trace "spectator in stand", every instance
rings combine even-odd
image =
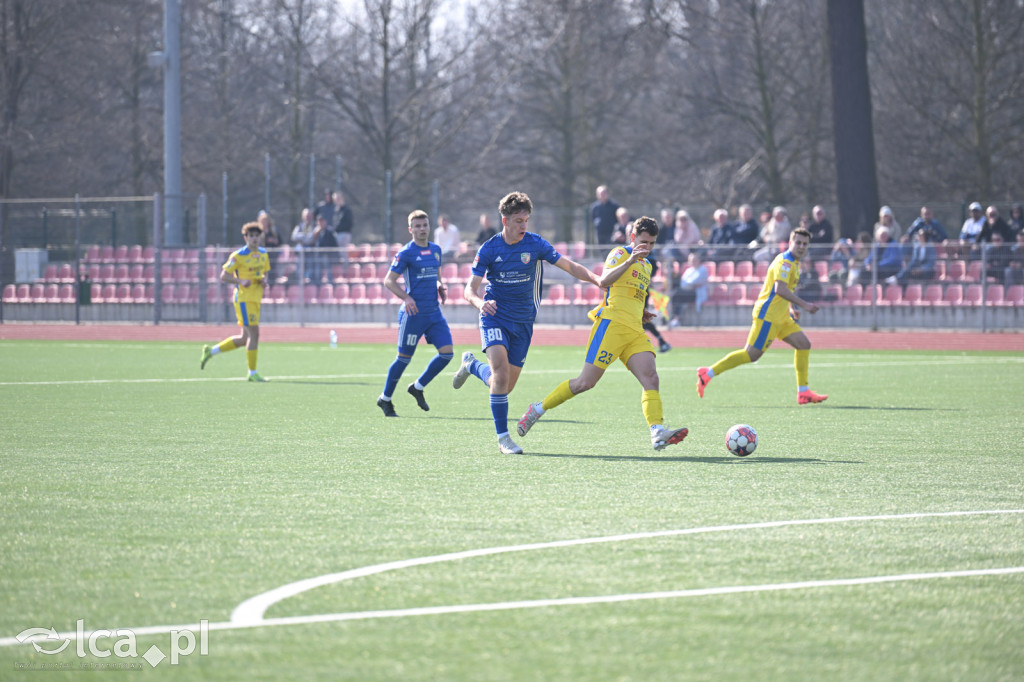
[[[811,221],[808,226],[808,230],[811,235],[811,240],[808,254],[815,259],[825,258],[835,241],[833,226],[827,217],[824,208],[816,204],[811,211]]]
[[[330,282],[331,278],[330,271],[330,264],[337,247],[337,240],[334,232],[328,224],[326,215],[322,213],[316,216],[316,227],[314,231],[315,241],[315,253],[312,259],[311,279],[312,283],[319,284],[325,280]]]
[[[890,283],[894,282],[904,285],[911,281],[929,281],[934,279],[936,273],[937,251],[930,239],[930,231],[926,226],[914,231],[915,242],[912,248],[910,257],[906,264],[895,277],[889,278]]]
[[[660,214],[659,230],[656,244],[660,245],[662,248],[671,241],[671,236],[674,230],[674,209],[670,208],[662,208]]]
[[[1000,234],[1003,239],[1003,244],[1008,244],[1012,242],[1014,238],[1012,230],[1005,220],[1000,216],[996,206],[990,205],[986,211],[986,219],[978,238],[978,242],[983,243],[991,242],[992,238],[995,234]]]
[[[873,276],[880,283],[898,274],[903,266],[902,250],[898,242],[892,239],[891,233],[885,225],[877,225],[875,232],[875,249],[865,259],[860,279],[862,284],[869,285],[873,283]]]
[[[1007,286],[1024,284],[1024,231],[1019,231],[1016,236],[1016,244],[1012,247],[1011,252],[1010,259],[1004,274],[1004,284]]]
[[[460,231],[458,227],[451,222],[446,214],[440,214],[438,218],[433,241],[441,247],[442,255],[442,260],[450,262],[456,259],[459,253],[461,241]]]
[[[738,211],[738,222],[735,227],[734,236],[734,242],[737,246],[741,246],[749,248],[757,240],[761,228],[754,216],[753,208],[748,204],[742,204]],[[737,256],[744,250],[737,248]]]
[[[322,214],[326,217],[328,225],[332,225],[333,219],[334,206],[333,199],[333,191],[329,188],[325,188],[323,199],[315,206],[313,213],[313,218],[314,226],[317,217]]]
[[[833,247],[830,257],[830,268],[829,281],[842,284],[847,282],[850,261],[853,256],[855,249],[853,242],[847,238],[839,238]],[[837,263],[839,264],[838,269],[832,266]]]
[[[685,305],[693,302],[695,311],[699,314],[701,307],[708,297],[708,290],[709,271],[702,261],[700,250],[695,249],[689,252],[687,260],[687,266],[680,277],[679,286],[672,291],[671,298],[672,312],[673,316],[669,327],[677,327],[680,323],[679,318]]]
[[[301,221],[295,225],[291,234],[291,244],[299,254],[299,259],[305,268],[302,275],[305,282],[310,283],[315,256],[307,251],[316,245],[315,223],[312,209],[304,208],[301,213]]]
[[[596,200],[590,209],[590,219],[595,232],[596,244],[612,244],[611,237],[617,223],[616,216],[619,205],[609,197],[608,186],[603,185],[596,187]]]
[[[800,263],[800,273],[795,293],[806,301],[816,302],[822,300],[823,296],[822,286],[815,268],[813,262],[808,254]],[[807,216],[809,224],[811,218]],[[804,225],[799,225],[805,229]]]
[[[772,262],[779,252],[785,251],[792,229],[785,206],[775,206],[769,219],[760,230],[758,240],[762,246],[754,253],[754,261]]]
[[[275,282],[275,276],[277,255],[277,249],[281,246],[282,242],[281,236],[277,230],[269,213],[265,210],[260,210],[257,216],[257,221],[260,225],[263,231],[261,241],[261,246],[269,249],[268,254],[270,257],[271,271],[267,273],[267,280],[268,284]]]
[[[611,236],[611,242],[614,244],[624,244],[628,242],[628,237],[631,233],[631,217],[628,211],[625,207],[619,207],[616,212],[616,223]]]
[[[875,225],[876,234],[879,227],[885,227],[889,232],[891,241],[895,242],[899,242],[903,232],[902,228],[894,216],[893,210],[888,206],[883,206],[879,211],[879,220]]]
[[[699,227],[694,223],[685,209],[681,209],[676,212],[672,243],[668,248],[673,260],[681,264],[687,261],[691,248],[703,245]]]
[[[901,241],[906,242],[913,243],[917,232],[923,230],[927,235],[928,242],[940,244],[944,243],[949,239],[946,231],[940,223],[934,218],[932,210],[926,206],[922,206],[920,213],[920,217],[913,222]]]
[[[985,257],[984,261],[986,278],[991,277],[1000,283],[1005,283],[1006,272],[1013,258],[1012,248],[1003,237],[1001,232],[996,231],[992,233],[989,243],[983,245]]]
[[[1024,207],[1019,203],[1014,203],[1011,208],[1010,216],[1007,222],[1015,235],[1017,235],[1024,231]]]
[[[872,239],[869,233],[862,231],[857,236],[853,244],[852,255],[848,263],[848,275],[847,284],[848,286],[859,282],[862,273],[864,269],[864,264],[872,249]]]
[[[735,241],[736,226],[728,220],[728,212],[721,208],[715,210],[713,214],[714,224],[709,235],[708,244],[711,248],[707,252],[708,259],[716,262],[734,259],[736,249],[734,247]]]
[[[335,234],[337,246],[341,248],[341,260],[348,261],[348,248],[351,244],[352,234],[354,226],[354,219],[352,211],[347,205],[345,196],[340,190],[332,193],[333,207],[333,217],[330,224]]]
[[[489,214],[485,213],[482,213],[479,218],[480,230],[477,235],[476,244],[481,245],[489,239],[498,233],[491,223]]]
[[[969,207],[969,216],[964,222],[959,237],[959,244],[960,256],[966,258],[977,252],[979,237],[984,226],[985,219],[980,202],[972,202]]]

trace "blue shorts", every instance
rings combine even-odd
[[[427,342],[438,348],[453,344],[451,332],[448,323],[439,310],[435,313],[407,315],[403,307],[399,309],[398,320],[398,354],[412,356],[421,337],[425,337]]]
[[[509,362],[512,366],[523,367],[532,340],[533,322],[525,323],[513,323],[503,322],[490,315],[481,315],[479,321],[481,340],[481,346],[484,351],[490,346],[501,345],[506,348]]]

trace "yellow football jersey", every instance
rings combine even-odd
[[[223,266],[223,270],[240,279],[248,279],[253,281],[252,285],[248,287],[235,286],[234,300],[241,302],[260,302],[262,298],[264,289],[263,281],[269,272],[270,268],[269,256],[264,248],[260,247],[254,253],[246,246],[232,253]]]
[[[799,280],[800,269],[799,261],[795,260],[791,252],[787,250],[775,257],[768,271],[764,284],[754,306],[752,316],[773,323],[780,323],[789,318],[789,302],[775,293],[775,282],[782,280],[791,291],[795,290]]]
[[[623,324],[633,329],[642,331],[642,318],[648,290],[650,286],[652,273],[652,264],[646,259],[641,259],[630,266],[610,287],[605,293],[602,303],[588,314],[592,321],[607,319]],[[604,267],[605,271],[615,267],[630,257],[632,246],[613,248],[605,260]]]

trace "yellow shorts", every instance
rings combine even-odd
[[[784,322],[769,322],[758,318],[754,318],[747,340],[747,345],[762,351],[766,350],[776,338],[784,339],[792,334],[802,331],[798,323],[791,317],[787,317]]]
[[[606,369],[618,358],[625,364],[635,353],[648,352],[654,353],[654,348],[646,332],[634,330],[622,324],[607,320],[600,320],[593,325],[587,345],[587,349],[585,361],[602,369]]]
[[[235,301],[234,306],[239,326],[258,326],[260,319],[260,302],[255,302]]]

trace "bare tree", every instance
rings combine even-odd
[[[1024,11],[1019,0],[905,0],[874,7],[874,23],[879,38],[874,57],[878,67],[875,90],[881,128],[885,183],[897,192],[930,193],[934,196],[967,198],[1010,198],[1012,192],[1019,192],[1018,180],[1023,170],[1019,142],[1024,136]]]

